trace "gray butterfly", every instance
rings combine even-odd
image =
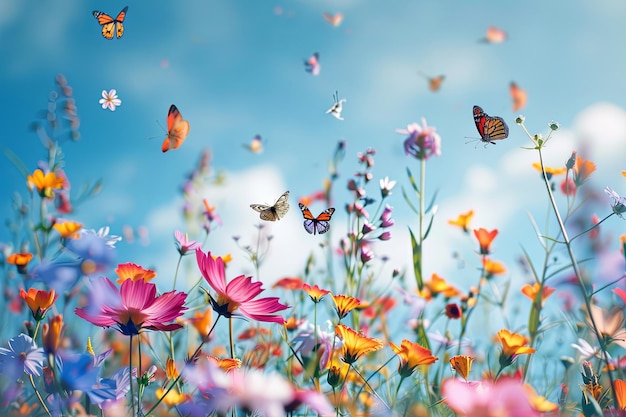
[[[289,191],[286,191],[278,198],[274,205],[270,206],[259,204],[251,204],[250,207],[254,210],[260,213],[260,219],[268,221],[274,221],[279,220],[285,216],[288,211],[290,206],[287,201],[289,195]]]

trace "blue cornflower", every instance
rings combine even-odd
[[[24,372],[32,376],[39,376],[42,369],[45,357],[43,348],[38,348],[36,344],[30,336],[23,333],[9,340],[8,344],[10,348],[0,348],[0,372],[12,380],[16,380],[22,376]]]

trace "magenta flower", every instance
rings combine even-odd
[[[217,299],[211,298],[211,306],[218,314],[228,318],[239,315],[247,317],[253,320],[283,324],[285,320],[282,316],[272,314],[289,308],[278,302],[278,297],[272,297],[253,299],[263,291],[261,282],[252,282],[252,278],[241,275],[226,283],[224,263],[221,257],[213,258],[210,252],[204,254],[201,249],[196,249],[198,267],[209,285],[217,292]]]
[[[428,126],[426,120],[422,117],[422,126],[416,123],[413,123],[407,126],[407,129],[396,129],[396,133],[406,134],[410,135],[404,140],[404,149],[406,154],[421,160],[427,159],[431,156],[441,156],[441,138],[436,132],[436,128]]]
[[[188,240],[188,236],[177,230],[174,233],[176,241],[176,246],[178,251],[181,256],[185,255],[191,251],[198,249],[201,246],[200,243],[192,240]]]
[[[101,277],[92,281],[92,287],[89,295],[90,301],[86,307],[75,309],[75,313],[82,318],[97,326],[104,327],[116,327],[123,335],[137,335],[143,330],[172,331],[181,328],[181,324],[173,323],[165,324],[181,316],[186,308],[184,304],[187,296],[185,293],[172,291],[156,296],[156,285],[142,280],[125,280],[119,289],[107,278]]]

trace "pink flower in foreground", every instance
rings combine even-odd
[[[82,318],[97,326],[106,327],[116,327],[123,335],[137,335],[143,330],[171,331],[179,329],[183,325],[174,323],[166,324],[181,316],[186,309],[184,305],[187,293],[172,291],[156,296],[156,285],[142,280],[125,280],[119,289],[107,278],[101,277],[92,281],[91,291],[89,295],[90,303],[85,307],[75,309],[75,313]]]
[[[263,291],[261,282],[252,282],[252,278],[241,275],[226,283],[224,263],[221,257],[213,258],[210,252],[204,254],[201,249],[196,249],[196,256],[199,269],[209,285],[217,292],[217,299],[211,298],[211,304],[215,312],[225,317],[230,318],[239,314],[254,320],[281,324],[285,323],[284,317],[272,314],[289,308],[278,302],[278,297],[272,297],[253,299]]]
[[[498,417],[502,416],[513,417],[539,417],[541,414],[532,408],[527,392],[521,383],[512,379],[501,379],[495,384],[489,381],[466,382],[455,378],[451,378],[443,381],[442,390],[445,404],[456,413],[468,417]]]

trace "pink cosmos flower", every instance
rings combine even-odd
[[[92,281],[89,304],[85,307],[75,309],[75,313],[82,318],[97,326],[106,327],[116,327],[123,335],[137,335],[143,330],[171,331],[179,329],[183,325],[174,323],[166,324],[177,318],[187,309],[184,305],[187,296],[185,293],[172,291],[156,296],[156,285],[142,280],[124,280],[119,290],[107,277],[100,277]]]
[[[224,263],[221,257],[213,258],[210,252],[204,254],[201,249],[196,249],[196,256],[199,269],[209,285],[217,292],[217,299],[211,298],[211,305],[218,314],[228,318],[239,315],[247,317],[253,320],[283,324],[285,320],[282,316],[272,314],[289,308],[278,302],[278,297],[272,297],[253,299],[263,291],[261,282],[252,282],[252,278],[241,275],[226,283]]]
[[[199,242],[193,240],[189,240],[187,234],[176,230],[174,233],[176,242],[177,250],[181,256],[185,255],[190,252],[197,249],[201,246]]]

